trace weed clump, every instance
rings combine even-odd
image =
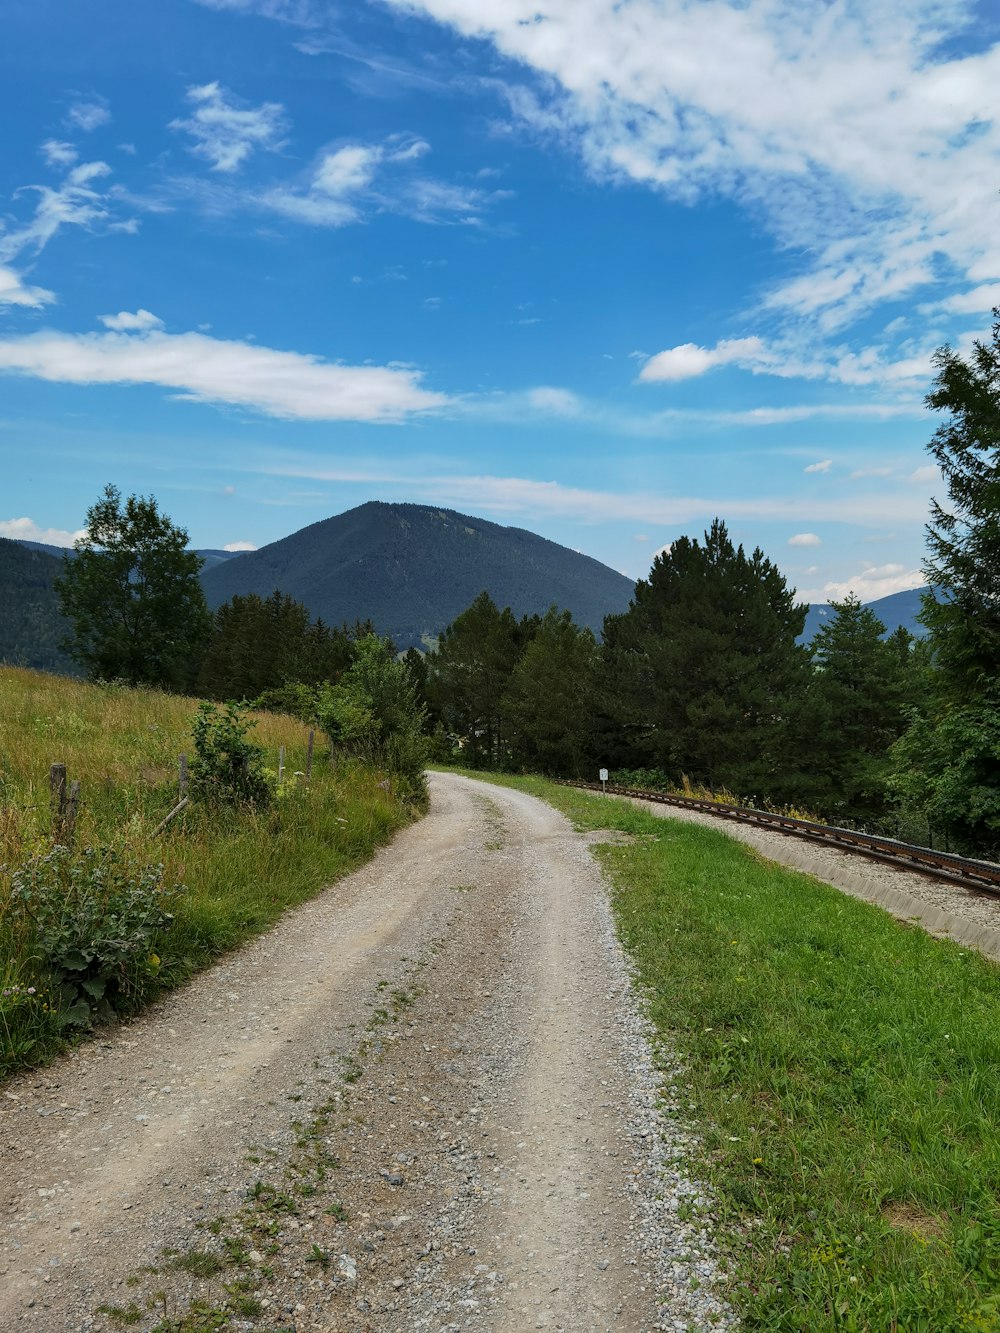
[[[186,889],[180,884],[165,885],[163,865],[135,863],[124,852],[109,848],[88,848],[79,854],[60,844],[32,857],[11,874],[10,907],[21,916],[30,960],[46,980],[57,1027],[88,1026],[96,1019],[106,1019],[127,1008],[160,971],[161,961],[152,944],[174,921],[169,906]]]
[[[195,755],[191,765],[191,781],[194,792],[211,804],[229,804],[250,803],[262,808],[270,804],[272,793],[264,767],[264,749],[250,738],[250,730],[257,724],[248,717],[249,707],[247,703],[230,702],[220,707],[210,702],[201,702],[192,724],[192,733]]]

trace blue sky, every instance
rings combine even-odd
[[[878,596],[918,584],[929,496],[944,494],[925,450],[935,423],[923,406],[934,348],[986,336],[1000,291],[1000,7],[926,0],[242,0],[6,0],[0,24],[0,450],[0,534],[69,543],[105,483],[155,497],[198,547],[258,546],[371,498],[439,504],[531,529],[640,577],[662,546],[723,516],[737,540],[764,548],[807,600]]]

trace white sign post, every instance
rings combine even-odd
[[[602,785],[602,790],[606,795],[606,786],[609,776],[609,771],[605,768],[601,768],[599,771],[599,779]]]

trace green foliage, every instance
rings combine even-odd
[[[508,606],[501,612],[488,594],[484,591],[443,631],[437,651],[429,656],[429,690],[445,726],[461,745],[463,761],[474,767],[507,767],[513,760],[515,738],[508,697],[514,671],[539,622],[539,617],[524,617],[519,623]]]
[[[906,728],[906,708],[919,690],[920,656],[912,651],[912,638],[902,629],[886,641],[884,624],[855,598],[850,596],[844,603],[833,603],[834,616],[821,627],[810,646],[816,668],[811,684],[812,706],[808,714],[808,734],[803,737],[817,781],[812,799],[819,802],[828,816],[858,820],[878,819],[886,813],[890,747]]]
[[[14,909],[25,917],[33,960],[45,980],[60,1026],[89,1026],[95,1018],[105,1018],[131,1004],[160,969],[162,961],[152,946],[174,919],[168,908],[184,889],[180,884],[164,886],[163,865],[137,865],[121,852],[109,848],[87,849],[79,855],[61,845],[34,857],[13,872],[10,898]]]
[[[1000,313],[997,309],[990,343],[976,341],[967,360],[945,346],[936,355],[937,376],[927,406],[950,415],[937,429],[929,447],[948,489],[948,505],[934,499],[928,532],[929,554],[925,567],[931,587],[925,597],[921,619],[928,628],[934,667],[929,698],[913,713],[910,731],[895,747],[891,786],[905,813],[917,811],[967,848],[986,853],[1000,848],[1000,604]]]
[[[700,785],[782,800],[795,796],[792,716],[807,683],[807,653],[795,642],[803,627],[806,607],[797,604],[780,571],[757,549],[749,556],[733,544],[723,523],[716,519],[702,543],[683,536],[655,560],[649,579],[639,581],[630,611],[605,622],[602,682],[605,708],[618,727],[619,752],[608,756],[614,763],[660,767],[677,776],[684,772]]]
[[[928,532],[929,554],[925,567],[931,587],[921,617],[931,632],[936,662],[953,694],[966,698],[997,694],[1000,669],[1000,308],[996,309],[991,342],[976,341],[967,361],[945,345],[934,356],[938,374],[927,406],[950,415],[936,430],[928,450],[939,467],[950,498],[947,506],[934,499]]]
[[[190,768],[192,790],[209,803],[228,804],[248,802],[263,808],[269,804],[272,794],[263,766],[264,749],[250,738],[250,730],[257,724],[249,716],[249,704],[230,702],[221,707],[202,701],[192,724],[194,755]]]
[[[55,584],[61,611],[73,626],[66,648],[92,678],[121,679],[132,685],[151,685],[179,691],[191,682],[211,623],[198,576],[202,558],[187,549],[187,534],[159,512],[155,499],[131,496],[122,504],[120,492],[110,484],[86,514],[87,535],[75,542],[75,557],[65,559],[62,574]]]
[[[511,675],[507,691],[507,706],[514,730],[513,754],[521,765],[546,773],[579,776],[594,765],[593,721],[599,650],[591,630],[578,628],[569,612],[552,607],[538,623]]]
[[[334,745],[349,754],[398,775],[409,785],[414,794],[422,794],[424,789],[422,773],[427,753],[423,714],[409,671],[394,657],[387,641],[371,635],[358,639],[353,645],[351,665],[338,684],[322,686],[317,695],[317,720]]]
[[[280,693],[289,681],[314,686],[325,680],[336,680],[350,664],[353,633],[349,629],[332,630],[320,620],[312,622],[307,607],[278,591],[264,599],[252,593],[245,596],[236,595],[214,612],[212,636],[197,680],[200,692],[216,699],[253,698],[265,693]]]
[[[946,830],[952,840],[968,852],[983,855],[1000,853],[1000,705],[985,699],[965,706],[944,704],[926,713],[911,712],[909,728],[893,748],[889,787],[903,811],[920,811],[933,829]]]

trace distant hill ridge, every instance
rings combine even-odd
[[[528,531],[437,507],[373,501],[307,527],[279,541],[202,572],[208,604],[214,608],[236,594],[255,593],[264,597],[278,590],[304,603],[313,614],[332,624],[370,618],[381,633],[389,634],[401,648],[435,637],[485,589],[500,607],[509,606],[517,616],[545,611],[553,603],[572,612],[576,621],[599,632],[606,614],[625,610],[634,591],[633,581],[595,560]]]

